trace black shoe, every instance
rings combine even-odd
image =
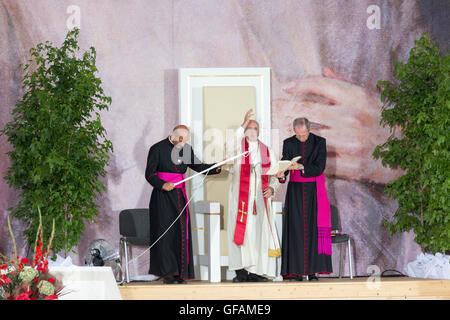
[[[236,272],[236,276],[237,277],[233,278],[233,282],[247,282],[248,280],[249,273],[244,269],[240,269],[235,271]]]
[[[288,281],[303,281],[303,277],[300,275],[294,275],[288,279],[290,280]]]
[[[268,279],[264,277],[253,273],[249,273],[248,277],[248,281],[251,282],[267,282],[268,280]]]
[[[163,283],[166,284],[173,284],[178,283],[177,278],[173,276],[168,276],[163,278]]]
[[[188,282],[180,277],[177,277],[176,280],[178,284],[185,284]]]
[[[235,283],[242,282],[247,282],[247,280],[245,279],[240,278],[237,276],[235,277],[234,277],[232,281]]]
[[[187,283],[186,280],[182,279],[179,275],[175,275],[173,276],[174,280],[174,283],[182,284],[186,284]]]
[[[308,280],[311,281],[317,281],[319,280],[317,276],[314,274],[310,275],[308,275]]]

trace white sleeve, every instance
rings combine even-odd
[[[236,130],[235,135],[235,136],[239,138],[243,136],[245,131],[245,129],[241,126]]]

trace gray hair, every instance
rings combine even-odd
[[[300,126],[298,127],[306,126],[306,127],[309,132],[310,128],[310,123],[308,119],[303,117],[299,117],[301,118],[296,118],[293,122],[293,127],[295,130],[295,127]]]

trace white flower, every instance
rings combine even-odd
[[[35,277],[39,275],[38,271],[33,268],[26,268],[20,272],[19,277],[20,280],[25,283],[31,282]]]
[[[44,280],[41,280],[38,285],[39,292],[42,294],[46,295],[50,295],[54,294],[54,288],[53,284],[48,281]]]

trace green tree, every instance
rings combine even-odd
[[[23,96],[19,99],[12,112],[12,119],[0,133],[6,135],[13,148],[8,154],[11,161],[11,165],[5,178],[9,185],[20,191],[20,199],[15,207],[9,208],[13,216],[25,222],[27,227],[24,232],[30,245],[35,241],[35,231],[39,224],[38,207],[42,209],[42,224],[47,234],[52,228],[52,221],[55,220],[56,229],[52,245],[54,255],[63,249],[67,255],[78,243],[86,223],[93,223],[98,213],[98,205],[94,202],[105,188],[99,178],[106,175],[105,168],[109,161],[108,152],[112,152],[112,144],[106,137],[106,132],[101,123],[99,110],[108,110],[112,99],[104,95],[100,80],[96,75],[96,51],[92,46],[89,51],[81,53],[78,44],[79,29],[69,31],[61,47],[55,47],[48,41],[30,49],[31,59],[24,65]],[[49,233],[43,238],[48,239]]]
[[[390,233],[413,230],[416,236],[415,240],[425,252],[447,252],[450,248],[450,222],[449,185],[450,159],[449,155],[450,75],[450,56],[440,56],[438,48],[426,32],[415,44],[406,63],[394,62],[393,82],[379,80],[377,87],[382,90],[381,99],[383,105],[380,124],[389,126],[392,134],[386,142],[376,147],[373,154],[376,159],[381,158],[384,166],[406,170],[405,174],[387,185],[385,191],[388,195],[398,200],[398,208],[392,221],[383,220],[383,223]]]

